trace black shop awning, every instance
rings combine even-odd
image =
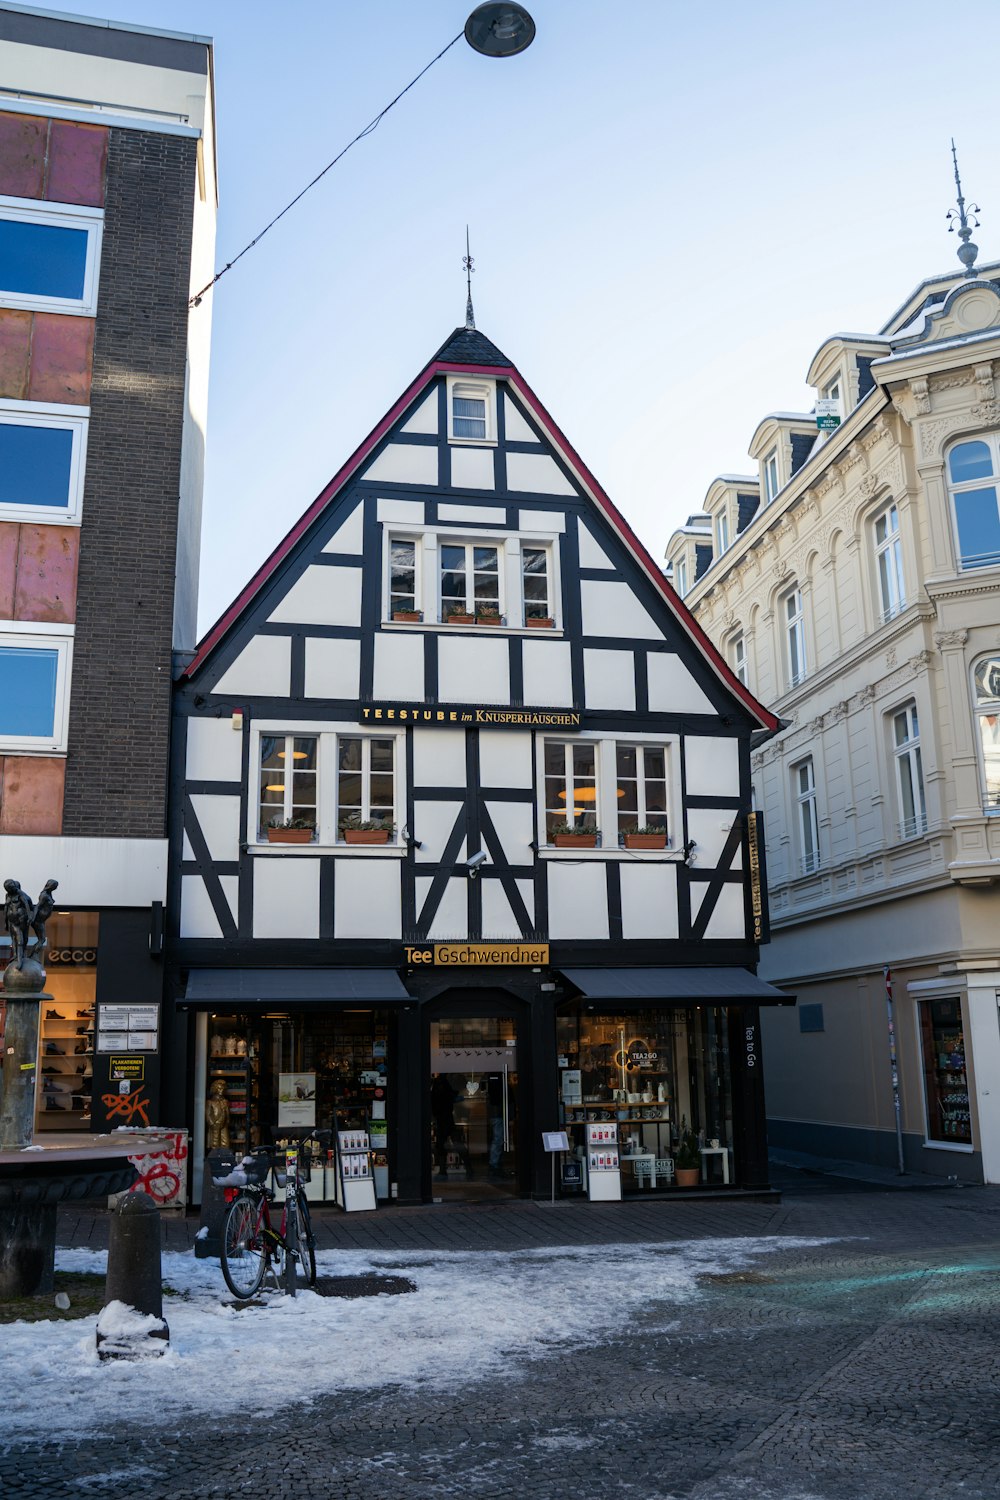
[[[675,968],[594,968],[563,968],[560,973],[589,1000],[674,1005],[715,1004],[794,1005],[795,998],[762,980],[747,970],[735,967]]]
[[[178,1002],[180,1007],[200,1010],[230,1007],[248,1009],[302,1006],[312,1008],[336,1005],[364,1006],[413,1003],[395,970],[375,968],[355,969],[337,968],[315,969],[232,969],[194,969],[190,971],[184,998]]]

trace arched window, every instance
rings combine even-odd
[[[961,442],[948,453],[948,469],[957,536],[960,566],[963,570],[1000,564],[1000,507],[998,503],[997,477],[1000,472],[997,435]]]
[[[984,806],[989,810],[1000,810],[1000,656],[991,656],[977,663],[974,669],[975,707],[984,774]]]

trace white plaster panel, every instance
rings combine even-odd
[[[519,512],[519,528],[520,532],[541,533],[563,533],[566,529],[566,515],[560,511],[536,511],[522,508]]]
[[[334,552],[360,554],[363,549],[363,505],[358,503],[331,537],[322,550],[329,553]]]
[[[360,622],[363,574],[359,567],[335,567],[314,565],[307,568],[287,592],[268,619],[275,623],[357,626]]]
[[[482,704],[508,704],[510,699],[509,682],[509,658],[506,638],[486,639],[456,636],[452,638],[442,637],[439,642],[439,701],[444,702],[467,702],[471,698]]]
[[[289,938],[316,939],[319,935],[319,900],[320,860],[295,856],[282,857],[258,857],[253,863],[253,937],[260,939]]]
[[[688,809],[688,836],[696,841],[695,853],[699,870],[717,866],[736,815],[730,810]],[[734,871],[742,869],[742,852],[739,848],[730,868]]]
[[[504,527],[506,518],[506,509],[493,506],[455,505],[441,503],[438,509],[439,521],[444,522],[480,522]]]
[[[468,877],[462,876],[448,881],[436,915],[429,929],[428,938],[433,941],[440,941],[464,939],[468,937]],[[419,916],[432,883],[431,878],[418,878],[415,883],[417,912]]]
[[[590,568],[603,568],[612,569],[616,566],[600,546],[587,526],[580,523],[578,530],[580,566]]]
[[[451,450],[451,475],[452,485],[457,488],[471,488],[485,490],[495,489],[494,453],[492,448],[470,448],[453,446]],[[453,507],[442,507],[440,513],[443,519],[452,519],[442,513]]]
[[[363,473],[364,480],[393,483],[437,485],[438,481],[438,452],[436,446],[389,444]]]
[[[424,525],[425,507],[423,502],[388,498],[380,498],[377,502],[377,519],[381,522],[401,523],[416,526]]]
[[[538,434],[531,428],[518,409],[508,396],[504,393],[505,434],[508,439],[517,442],[528,442],[539,443]]]
[[[532,805],[525,803],[492,803],[487,799],[486,806],[509,863],[517,864],[531,864],[533,856],[530,846],[534,836]],[[489,854],[488,846],[483,839],[483,850]]]
[[[424,400],[409,419],[405,423],[400,430],[405,433],[424,434],[436,434],[438,430],[438,398],[437,391],[433,390]]]
[[[648,656],[648,683],[649,707],[652,712],[689,712],[714,714],[716,710],[683,661],[676,653],[652,652]]]
[[[360,641],[319,637],[307,637],[305,643],[304,693],[306,697],[329,699],[358,699],[360,692]]]
[[[39,889],[56,872],[59,882],[58,905],[91,909],[103,907],[141,907],[166,899],[167,839],[99,838],[29,835],[0,835],[0,867],[15,871],[24,889]]]
[[[424,644],[422,635],[393,634],[380,632],[375,634],[374,649],[374,698],[379,699],[401,698],[407,701],[422,701],[424,697]]]
[[[549,920],[549,937],[553,940],[573,938],[609,939],[606,874],[603,861],[572,863],[551,858],[547,863]]]
[[[679,931],[677,897],[676,864],[650,862],[622,862],[620,869],[623,933],[624,939],[677,939]]]
[[[186,775],[188,780],[207,780],[240,782],[242,778],[242,734],[234,730],[230,718],[210,718],[190,717],[187,721]]]
[[[534,640],[525,638],[522,646],[524,704],[544,707],[572,707],[573,701],[570,642],[563,640]]]
[[[736,739],[687,735],[685,741],[686,789],[688,794],[694,796],[739,796],[739,743]]]
[[[356,856],[336,860],[334,887],[334,934],[336,938],[365,938],[400,939],[401,933],[401,861]]]
[[[240,796],[214,796],[199,794],[191,797],[193,808],[213,861],[236,861],[239,857],[240,807]]]
[[[413,732],[414,752],[414,786],[466,786],[466,745],[464,729],[425,729],[415,728]]]
[[[497,786],[521,788],[531,788],[534,784],[532,768],[532,740],[530,732],[503,731],[481,729],[479,738],[480,758],[480,784],[484,787]]]
[[[291,641],[289,637],[255,635],[215,685],[214,692],[252,696],[288,697],[290,690]],[[237,740],[237,736],[227,723],[228,732]]]
[[[582,580],[580,585],[584,634],[589,635],[662,640],[663,633],[638,599],[629,584],[620,581]]]
[[[584,653],[584,667],[586,704],[588,709],[635,710],[634,656],[628,651],[586,649]]]
[[[238,923],[238,907],[239,877],[235,875],[220,875],[219,881],[231,915],[234,923]]]
[[[710,941],[714,939],[743,939],[745,935],[745,914],[744,891],[742,884],[724,884],[713,914],[708,923],[705,934],[705,940]]]
[[[221,939],[222,933],[202,877],[196,876],[183,876],[181,882],[180,937],[187,938]]]
[[[500,882],[495,880],[483,880],[482,885],[482,928],[484,940],[521,938],[521,927],[515,918],[506,894]]]
[[[576,495],[576,490],[547,453],[531,454],[512,452],[508,450],[506,455],[508,487],[510,491],[554,495]]]
[[[423,846],[415,851],[416,863],[441,863],[445,846],[453,830],[457,818],[464,804],[455,802],[440,802],[420,801],[415,804],[414,818],[415,826],[411,831]],[[463,861],[466,857],[466,846],[464,836],[455,859]]]

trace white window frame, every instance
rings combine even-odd
[[[727,644],[727,655],[731,669],[743,686],[749,688],[749,667],[746,634],[741,630],[733,633],[729,638]]]
[[[56,632],[48,623],[2,621],[0,625],[0,646],[21,649],[55,650],[57,654],[56,685],[54,699],[53,732],[51,736],[29,736],[0,733],[0,753],[59,754],[67,750],[69,706],[74,629],[72,625],[61,626]]]
[[[442,575],[444,571],[442,556],[444,546],[464,547],[466,551],[465,565],[466,587],[466,612],[475,616],[476,610],[474,571],[474,548],[485,547],[496,549],[497,555],[497,576],[498,592],[496,604],[502,621],[506,621],[508,596],[506,566],[506,548],[504,540],[491,535],[441,534],[438,539],[437,567],[436,571],[437,617],[441,624],[447,623],[443,611]]]
[[[315,855],[318,849],[352,857],[402,857],[406,851],[405,727],[392,723],[377,726],[345,722],[299,721],[289,716],[280,719],[253,721],[248,786],[247,849],[256,854]],[[317,829],[315,841],[303,845],[271,844],[260,833],[261,738],[272,736],[314,737],[318,739],[317,762]],[[341,838],[338,823],[338,746],[341,737],[368,740],[392,740],[394,744],[393,788],[395,829],[385,845],[349,845]]]
[[[793,794],[797,808],[797,815],[799,850],[799,868],[803,875],[813,874],[819,869],[821,862],[814,757],[807,756],[790,767],[793,780]],[[804,771],[808,773],[808,782],[804,790],[801,785],[801,775]],[[813,849],[807,848],[810,842]]]
[[[674,561],[672,573],[672,579],[674,588],[679,597],[683,599],[688,591],[687,575],[688,571],[688,559],[683,555]]]
[[[406,630],[465,631],[491,629],[535,635],[538,627],[527,627],[522,582],[522,550],[526,547],[546,551],[549,613],[556,623],[546,632],[550,636],[562,632],[562,599],[558,532],[508,532],[492,528],[481,531],[456,529],[453,524],[443,523],[421,527],[386,524],[383,534],[382,561],[382,625],[391,629]],[[503,627],[468,626],[449,624],[442,616],[440,548],[444,545],[496,547],[499,555],[499,606]],[[423,614],[420,622],[393,622],[391,615],[391,547],[393,542],[411,542],[415,548],[417,595],[416,607]]]
[[[801,587],[797,585],[781,595],[782,623],[787,681],[789,690],[801,684],[808,675],[808,662],[805,623],[804,604]],[[789,614],[788,606],[793,600],[797,602],[794,614]],[[797,672],[795,666],[795,654],[800,658]]]
[[[974,561],[966,562],[963,556],[955,500],[956,495],[974,491],[986,487],[993,487],[997,496],[998,513],[1000,513],[1000,433],[965,433],[948,445],[945,455],[945,477],[948,489],[952,528],[957,568],[960,572],[976,571],[985,567],[994,567],[1000,565],[1000,555],[989,561],[978,563]],[[951,476],[951,454],[956,449],[971,442],[982,442],[990,449],[992,464],[992,474],[978,479],[954,482]]]
[[[778,449],[776,445],[765,456],[762,463],[764,482],[765,504],[771,503],[781,489],[778,462]]]
[[[386,535],[385,551],[385,580],[384,587],[385,609],[385,619],[391,622],[393,609],[392,596],[392,547],[394,543],[412,545],[414,549],[414,607],[424,618],[423,609],[424,588],[423,583],[424,550],[422,536],[405,534],[398,531],[391,531]]]
[[[901,613],[907,606],[898,506],[894,500],[881,508],[872,521],[872,533],[880,617],[881,623],[886,623]],[[878,542],[878,526],[881,521],[886,521],[886,536],[882,542]],[[894,528],[889,525],[890,517],[895,519]],[[883,578],[883,562],[886,572]]]
[[[448,443],[466,446],[495,447],[497,443],[496,412],[497,391],[495,381],[458,376],[447,376]],[[483,400],[485,404],[485,420],[486,436],[482,438],[456,436],[454,428],[454,403],[456,395],[465,399]]]
[[[988,781],[985,749],[981,719],[989,717],[996,721],[998,740],[998,750],[1000,750],[1000,691],[995,699],[979,698],[976,689],[976,671],[985,661],[1000,660],[1000,652],[993,652],[977,658],[971,665],[971,692],[975,726],[977,753],[980,769],[983,808],[985,813],[995,816],[1000,815],[1000,787],[991,794]]]
[[[663,813],[653,812],[652,817],[664,817],[668,848],[672,841],[673,827],[671,813],[671,761],[670,748],[667,744],[623,738],[614,740],[615,757],[614,762],[615,796],[616,800],[620,776],[617,767],[617,752],[620,748],[636,751],[636,777],[623,779],[636,781],[638,805],[634,815],[638,827],[646,825],[650,814],[645,804],[646,786],[645,754],[647,750],[663,751],[664,760],[665,797],[668,805]],[[616,841],[623,836],[617,824],[619,813],[616,801],[614,831]]]
[[[727,510],[722,510],[716,518],[716,540],[719,556],[723,555],[731,545],[729,533],[729,516]]]
[[[840,408],[839,414],[842,421],[844,416],[843,395],[843,382],[840,372],[822,387],[820,392],[822,399],[838,401]]]
[[[554,556],[552,545],[546,541],[523,536],[519,539],[518,556],[518,571],[520,582],[521,622],[526,629],[538,629],[527,625],[528,616],[527,611],[529,602],[524,594],[524,552],[526,548],[545,553],[546,603],[546,618],[558,619],[555,594],[555,579]]]
[[[618,736],[583,734],[570,737],[547,733],[539,736],[536,763],[536,809],[539,857],[544,859],[645,861],[678,862],[684,854],[677,840],[677,831],[683,827],[680,773],[680,737],[676,735],[626,735]],[[546,841],[545,744],[571,745],[591,742],[595,747],[596,824],[601,834],[595,849],[558,849]],[[664,850],[627,850],[618,842],[617,799],[617,748],[619,744],[631,748],[653,747],[664,749],[666,761],[667,801],[666,815],[668,842]]]
[[[13,220],[56,228],[80,230],[88,234],[82,297],[76,299],[7,291],[0,286],[0,307],[34,311],[49,311],[78,316],[93,316],[97,309],[98,286],[104,215],[103,209],[0,195],[0,219]]]
[[[79,522],[81,516],[90,408],[52,403],[0,400],[0,425],[9,426],[45,427],[69,431],[73,437],[66,506],[0,503],[0,520],[43,522],[62,524]]]
[[[890,744],[894,758],[899,816],[899,838],[905,840],[922,836],[927,830],[926,796],[923,777],[919,719],[915,702],[911,700],[890,712],[887,716]],[[905,811],[904,778],[907,774],[915,806],[913,818],[908,820]],[[903,742],[897,741],[896,732],[897,721],[905,717],[907,737]]]

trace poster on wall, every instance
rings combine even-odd
[[[315,1126],[316,1073],[280,1073],[278,1092],[278,1126]]]

